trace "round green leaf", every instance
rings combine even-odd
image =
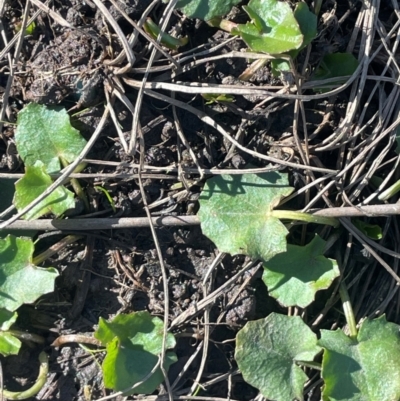
[[[323,401],[333,400],[338,401],[367,401],[400,400],[400,341],[399,330],[400,326],[386,321],[385,316],[379,318],[372,320],[365,320],[361,325],[357,338],[353,340],[344,334],[342,330],[330,331],[321,329],[321,338],[318,343],[324,348],[322,367],[322,374],[325,384],[323,390]]]
[[[287,174],[276,172],[270,172],[263,174],[224,175],[213,177],[207,181],[199,199],[200,204],[199,217],[203,233],[213,241],[220,251],[232,254],[245,254],[265,261],[277,254],[286,251],[286,236],[288,232],[280,220],[270,215],[273,207],[277,205],[282,197],[289,195],[293,190],[288,184]]]
[[[10,311],[14,311],[23,304],[33,303],[42,295],[53,291],[55,278],[59,275],[55,268],[41,268],[32,264],[32,258],[34,247],[32,239],[20,238],[9,235],[4,239],[0,239],[0,308],[4,308]]]
[[[116,391],[122,391],[143,380],[157,364],[159,355],[162,349],[163,321],[157,317],[153,317],[145,311],[128,314],[120,314],[113,321],[108,322],[100,318],[98,329],[95,333],[95,337],[100,340],[107,349],[107,354],[102,365],[105,386]],[[145,382],[126,394],[151,394],[164,379],[161,369],[157,369]],[[172,352],[167,352],[163,368],[168,369],[170,365],[176,362],[176,355]],[[166,345],[167,349],[175,347],[175,340],[173,334],[168,334]]]
[[[280,401],[303,400],[303,387],[308,378],[296,361],[312,361],[320,349],[317,345],[317,337],[300,318],[272,313],[267,318],[249,322],[237,333],[236,342],[235,358],[246,382],[260,390],[263,396],[271,400]]]
[[[323,256],[324,249],[326,242],[317,235],[310,243],[305,246],[287,245],[287,252],[279,254],[275,256],[264,264],[263,280],[268,288],[270,295],[277,299],[283,306],[298,306],[303,308],[310,304],[314,299],[315,293],[319,290],[328,288],[334,279],[340,275],[340,272],[336,261]]]
[[[196,18],[207,21],[213,18],[223,16],[229,13],[233,6],[234,6],[242,0],[179,0],[176,5],[176,8],[181,10],[184,14],[190,18]]]
[[[245,10],[249,15],[252,21],[244,25],[240,23],[237,28],[239,34],[252,51],[261,52],[272,54],[281,54],[301,47],[304,38],[294,14],[289,5],[285,2],[277,0],[251,0]]]
[[[42,162],[38,161],[34,164],[36,165],[26,167],[25,175],[15,183],[15,189],[14,204],[19,211],[21,210],[40,195],[53,183],[52,179],[47,173],[45,167]],[[31,210],[23,216],[26,219],[36,219],[48,213],[53,213],[58,216],[75,206],[74,198],[74,194],[63,186],[60,186]]]
[[[76,129],[71,126],[69,116],[65,109],[57,110],[49,109],[43,105],[32,103],[24,107],[18,114],[18,123],[15,138],[17,149],[26,166],[33,166],[39,159],[46,167],[48,173],[60,172],[61,168],[60,157],[69,163],[73,162],[79,155],[86,144],[85,140]]]

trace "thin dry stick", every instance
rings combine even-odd
[[[363,233],[359,230],[346,218],[340,218],[341,222],[349,232],[351,232],[353,235],[375,259],[379,262],[396,281],[400,286],[400,278],[393,270],[375,251],[369,244],[369,242]]]
[[[200,111],[192,106],[185,103],[169,97],[149,90],[145,90],[144,92],[149,95],[153,97],[164,101],[170,104],[173,104],[194,114],[202,121],[211,126],[219,132],[228,140],[232,143],[238,148],[247,153],[253,156],[270,162],[279,165],[284,165],[289,167],[298,168],[321,172],[331,174],[336,171],[328,169],[311,166],[306,166],[299,164],[293,163],[265,155],[258,152],[253,151],[243,146],[234,139],[222,126],[217,123],[210,117],[205,113]],[[271,167],[271,170],[276,170],[278,167]]]
[[[133,117],[131,137],[129,145],[129,152],[132,156],[136,151],[136,145],[139,126],[139,115],[141,108],[144,90],[149,74],[149,68],[151,67],[157,53],[157,49],[153,47],[146,69],[146,71],[142,80],[137,97],[135,107],[135,111]],[[160,43],[162,37],[162,33],[165,29],[174,8],[178,0],[171,0],[168,4],[165,10],[166,17],[161,27],[161,30],[157,38],[157,43]]]
[[[129,218],[114,218],[76,219],[60,220],[54,219],[44,219],[29,221],[21,220],[15,221],[0,228],[0,230],[6,228],[16,230],[27,230],[29,229],[43,231],[84,231],[114,229],[123,229],[130,228],[149,227],[150,225],[148,218],[142,217],[133,217]],[[380,205],[375,205],[348,207],[330,208],[315,210],[311,210],[311,213],[319,216],[340,218],[341,217],[374,217],[396,215],[400,215],[400,204],[384,204]],[[184,215],[182,216],[166,216],[152,217],[151,221],[154,226],[187,226],[200,224],[198,217],[194,215]]]
[[[173,397],[171,388],[164,364],[167,347],[168,326],[169,316],[169,296],[168,279],[165,265],[162,252],[156,231],[152,221],[151,213],[147,202],[146,193],[144,188],[142,179],[140,176],[140,166],[139,169],[139,177],[138,181],[144,207],[153,239],[158,257],[163,280],[164,302],[164,319],[163,332],[162,347],[160,355],[161,364],[160,367],[163,374],[169,396],[169,400],[173,401]],[[140,154],[140,164],[143,165],[145,152],[144,139],[142,134],[140,131],[139,138],[141,151]]]
[[[100,0],[92,0],[96,5],[101,12],[105,17],[113,28],[119,39],[122,45],[126,57],[131,68],[135,64],[136,58],[125,36],[120,27],[106,7]]]

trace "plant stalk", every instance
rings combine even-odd
[[[293,220],[301,221],[309,223],[313,223],[325,225],[329,225],[334,227],[338,227],[340,223],[336,218],[331,217],[319,216],[302,212],[286,210],[272,210],[269,215],[278,219]]]
[[[36,381],[33,386],[26,390],[19,392],[15,392],[4,390],[2,392],[3,397],[7,399],[14,400],[23,400],[34,396],[41,390],[44,385],[46,381],[49,368],[48,361],[48,357],[45,352],[41,352],[39,356],[40,367],[38,376]]]
[[[321,371],[322,370],[322,366],[321,363],[316,362],[312,361],[308,361],[296,360],[295,363],[300,366],[306,367]]]
[[[350,337],[351,338],[355,340],[356,340],[358,333],[356,322],[353,310],[351,304],[349,295],[346,287],[344,283],[345,282],[341,282],[339,289],[339,292],[342,303],[343,309],[348,327],[349,327]]]

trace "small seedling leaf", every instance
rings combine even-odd
[[[286,251],[286,236],[288,232],[285,226],[277,218],[270,215],[273,207],[277,205],[282,197],[289,195],[294,189],[288,185],[287,174],[276,172],[263,173],[265,174],[221,175],[207,180],[199,199],[200,205],[199,216],[203,233],[214,242],[220,251],[232,254],[245,254],[257,259],[268,260],[275,255]]]
[[[266,285],[271,296],[275,298],[283,305],[287,307],[292,306],[297,306],[304,308],[313,302],[316,292],[329,287],[334,279],[340,275],[340,272],[336,261],[325,257],[323,255],[326,242],[317,235],[307,246],[287,245],[287,252],[279,254],[275,256],[264,264],[263,280]]]
[[[4,239],[0,239],[0,307],[10,311],[14,311],[23,304],[29,304],[35,301],[42,295],[53,291],[55,278],[59,275],[55,268],[41,268],[33,265],[32,258],[34,247],[32,240],[9,235]]]
[[[373,320],[363,320],[356,340],[345,335],[342,330],[330,331],[321,329],[321,338],[318,343],[325,349],[322,362],[322,376],[325,382],[323,389],[323,400],[349,401],[400,400],[400,345],[399,326],[386,321],[385,315]]]
[[[18,123],[15,138],[18,152],[26,166],[33,166],[37,160],[42,161],[46,167],[48,173],[60,172],[61,168],[60,157],[69,163],[73,162],[79,155],[86,144],[85,140],[76,129],[71,126],[69,116],[65,109],[57,110],[49,109],[43,105],[32,103],[22,109],[18,114]]]
[[[304,39],[298,23],[293,12],[288,4],[282,1],[276,0],[251,0],[245,9],[252,21],[245,24],[239,24],[237,27],[237,32],[252,51],[268,53],[269,54],[281,54],[291,50],[300,48]]]
[[[234,6],[242,0],[212,0],[214,1],[206,0],[177,0],[176,8],[181,10],[187,17],[192,18],[196,18],[207,21],[213,18],[223,16],[229,13],[233,6]]]
[[[356,70],[359,64],[356,58],[352,54],[348,53],[335,53],[333,54],[329,54],[324,56],[319,67],[316,71],[314,75],[313,80],[323,80],[333,78],[338,78],[333,85],[343,84],[347,79],[343,77],[352,75]],[[330,90],[332,86],[326,86],[328,87],[315,88],[314,90],[322,92],[326,92]]]
[[[303,400],[303,387],[308,378],[297,362],[302,361],[312,361],[320,349],[317,345],[317,339],[315,335],[299,316],[289,316],[272,313],[267,318],[249,322],[237,333],[236,342],[235,358],[245,381],[260,390],[263,396],[270,400],[280,401]]]
[[[153,317],[145,311],[128,314],[119,314],[114,320],[110,322],[100,318],[98,329],[95,333],[95,337],[100,340],[107,350],[107,354],[102,365],[105,387],[118,391],[126,390],[144,379],[158,363],[158,357],[161,352],[163,335],[163,321],[157,317]],[[151,394],[164,379],[161,369],[159,367],[146,381],[125,394]],[[165,370],[177,360],[175,353],[168,351],[164,364]],[[173,334],[168,334],[166,345],[167,349],[173,348],[176,344]]]
[[[18,210],[21,210],[45,191],[53,182],[50,176],[48,175],[42,162],[38,161],[34,166],[27,166],[25,174],[22,178],[15,183],[15,187],[16,191],[14,199],[14,203]],[[48,213],[54,213],[57,217],[66,211],[66,210],[71,209],[75,206],[74,198],[74,194],[63,186],[60,186],[41,202],[23,216],[26,219],[36,219]]]

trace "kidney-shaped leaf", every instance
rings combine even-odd
[[[237,32],[252,51],[261,52],[272,54],[281,54],[301,47],[304,38],[294,14],[289,5],[285,2],[277,0],[251,0],[245,9],[252,21],[244,25],[240,23],[237,28]]]
[[[69,163],[73,162],[79,155],[86,144],[85,140],[76,129],[71,126],[69,116],[65,109],[56,110],[50,109],[43,105],[32,103],[22,109],[18,114],[18,123],[15,138],[18,152],[26,166],[33,166],[37,160],[42,161],[46,167],[48,173],[59,172],[61,168],[60,157]]]
[[[14,311],[23,304],[33,303],[42,295],[53,291],[55,278],[59,275],[55,268],[41,268],[33,265],[32,258],[34,247],[32,240],[9,235],[4,239],[0,239],[0,308],[4,308],[10,311]]]
[[[365,320],[360,327],[357,339],[351,339],[340,330],[333,331],[321,330],[321,338],[318,343],[324,348],[322,367],[322,374],[325,384],[323,390],[323,400],[350,401],[367,401],[400,400],[400,337],[399,332],[400,326],[386,321],[385,316],[372,320]]]
[[[245,254],[258,259],[269,260],[273,255],[286,251],[286,236],[288,232],[284,225],[275,217],[270,216],[271,209],[277,205],[281,198],[290,194],[294,190],[288,184],[287,175],[275,172],[261,174],[225,175],[217,176],[207,180],[199,199],[200,205],[199,216],[203,233],[213,241],[220,251],[232,254]]]
[[[107,354],[102,365],[105,386],[120,392],[131,387],[145,378],[157,364],[162,347],[163,329],[163,321],[157,317],[153,317],[145,311],[128,314],[120,314],[110,323],[100,317],[98,329],[95,333],[95,337],[100,340],[107,350]],[[125,394],[151,394],[164,379],[161,369],[159,367],[146,381]],[[176,361],[176,355],[172,352],[167,352],[164,366],[167,370],[170,365]],[[167,349],[175,347],[175,340],[173,334],[167,334]]]
[[[336,261],[323,256],[325,242],[317,235],[310,243],[305,246],[287,245],[287,252],[275,256],[264,264],[263,280],[266,285],[271,296],[277,299],[283,306],[298,306],[303,308],[310,304],[314,299],[315,293],[319,290],[328,288],[334,279],[340,275],[340,272]]]
[[[15,183],[15,191],[14,204],[19,211],[21,210],[45,191],[53,182],[50,176],[48,175],[42,162],[37,161],[34,166],[27,166],[25,170],[25,175]],[[36,219],[48,213],[53,213],[58,216],[75,206],[74,198],[74,194],[63,186],[60,186],[31,210],[23,216],[26,219]]]
[[[303,400],[303,387],[308,378],[296,362],[303,361],[312,361],[320,349],[317,345],[317,340],[316,336],[301,319],[299,316],[294,317],[272,313],[267,318],[249,322],[237,333],[236,342],[235,358],[246,382],[259,389],[263,396],[271,400],[280,401]]]
[[[233,6],[239,3],[241,0],[178,0],[176,8],[180,9],[184,14],[190,18],[196,18],[207,21],[213,18],[223,16],[229,13]]]

